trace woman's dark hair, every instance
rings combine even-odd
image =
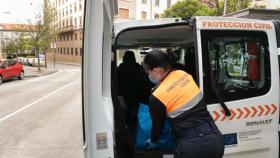
[[[173,53],[166,53],[162,51],[157,49],[154,49],[146,55],[143,62],[146,69],[152,69],[158,67],[160,67],[166,70],[166,69],[173,68],[173,65],[177,63],[177,58],[175,54]]]
[[[123,57],[123,63],[127,64],[131,64],[136,63],[136,61],[135,56],[133,51],[126,51]]]

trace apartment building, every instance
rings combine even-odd
[[[82,45],[83,26],[84,0],[50,0],[52,5],[57,11],[57,15],[56,20],[54,24],[55,28],[58,32],[58,36],[52,45],[53,51],[48,53],[47,58],[52,61],[52,60],[64,62],[68,62],[81,63],[81,55],[83,54]],[[174,4],[180,0],[118,0],[119,13],[116,17],[116,22],[121,21],[133,20],[150,19],[155,19],[160,17],[164,10],[170,7]]]
[[[133,20],[155,19],[160,18],[161,15],[164,11],[165,10],[170,7],[178,1],[180,0],[119,0],[118,3],[119,10],[119,14],[117,17],[116,21]]]
[[[83,22],[84,4],[84,0],[50,0],[51,4],[57,10],[57,14],[56,19],[54,23],[54,26],[58,33],[57,37],[52,45],[53,49],[54,50],[47,55],[48,60],[54,60],[62,62],[81,63],[81,56],[83,52],[82,48],[83,30]]]
[[[118,12],[119,14],[115,17],[116,19],[116,21],[124,21],[136,19],[136,1],[140,1],[138,0],[118,0],[118,4],[119,8]]]

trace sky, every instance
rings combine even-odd
[[[42,7],[42,0],[0,0],[0,23],[9,23],[13,24],[17,23],[24,24],[28,24],[31,22],[27,22],[31,20],[34,24],[35,20],[35,15],[39,13]]]

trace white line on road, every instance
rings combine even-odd
[[[77,80],[71,82],[58,89],[57,89],[54,91],[45,96],[40,98],[35,101],[34,101],[31,103],[30,103],[19,109],[4,116],[5,117],[0,118],[0,122],[1,122],[11,117],[24,110],[43,100],[52,95],[71,85],[78,81],[79,80],[81,79],[77,79]]]

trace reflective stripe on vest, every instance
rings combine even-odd
[[[185,111],[190,109],[194,107],[202,98],[202,95],[199,88],[196,84],[192,77],[192,76],[185,72],[180,70],[177,70],[172,72],[164,79],[153,93],[154,96],[158,99],[166,106],[166,110],[169,117],[173,118],[179,115]]]

